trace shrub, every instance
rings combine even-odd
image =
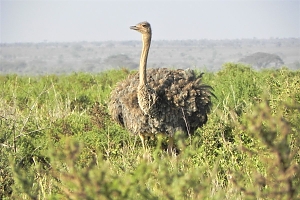
[[[247,198],[276,199],[299,199],[299,171],[300,153],[299,129],[300,114],[299,71],[290,71],[284,68],[279,70],[254,71],[251,67],[240,64],[228,63],[217,74],[207,73],[204,77],[204,82],[214,87],[217,99],[213,99],[214,105],[207,124],[196,131],[195,135],[186,138],[176,134],[176,142],[181,154],[170,157],[162,148],[166,139],[160,137],[148,142],[147,150],[143,149],[138,137],[132,135],[111,120],[106,107],[109,95],[116,82],[128,76],[131,72],[125,69],[109,71],[97,74],[74,73],[70,75],[29,77],[13,75],[0,76],[0,94],[0,150],[1,154],[0,161],[0,190],[2,199],[96,199],[243,199]]]

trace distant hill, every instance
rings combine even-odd
[[[274,39],[247,39],[225,40],[157,40],[153,39],[148,59],[148,67],[152,68],[165,67],[186,69],[184,68],[198,69],[204,71],[219,71],[225,62],[244,62],[253,65],[253,67],[258,69],[267,67],[281,67],[282,64],[291,69],[300,69],[300,38]],[[0,74],[7,74],[11,73],[22,74],[62,74],[76,72],[83,72],[96,73],[113,68],[120,68],[137,69],[139,63],[141,48],[141,41],[104,41],[102,42],[85,42],[63,43],[28,43],[0,44]]]

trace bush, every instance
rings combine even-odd
[[[202,128],[197,130],[195,135],[185,138],[176,135],[176,142],[181,151],[178,156],[171,156],[161,150],[166,138],[159,138],[148,142],[148,149],[144,150],[138,137],[133,136],[120,126],[111,121],[106,105],[110,93],[116,82],[128,76],[131,72],[125,69],[109,71],[94,75],[81,73],[58,76],[25,77],[13,75],[0,76],[1,87],[0,108],[0,168],[0,190],[2,199],[96,199],[250,199],[300,199],[299,182],[300,143],[298,134],[300,130],[300,112],[299,71],[290,71],[284,68],[279,70],[254,71],[251,67],[240,64],[228,63],[216,74],[209,73],[204,76],[204,82],[214,87],[217,98],[213,100],[214,105],[207,124]]]

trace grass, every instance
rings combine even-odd
[[[0,191],[1,199],[225,199],[300,199],[300,171],[299,167],[300,157],[300,113],[300,71],[291,71],[285,68],[274,70],[254,71],[251,67],[233,63],[225,63],[221,72],[204,74],[204,82],[213,86],[218,99],[213,99],[214,105],[207,124],[202,128],[197,130],[196,134],[187,138],[178,135],[176,139],[177,146],[182,150],[178,156],[170,156],[160,148],[166,142],[164,137],[148,142],[148,149],[145,153],[138,137],[133,136],[111,120],[107,112],[107,101],[115,83],[128,76],[130,72],[126,69],[109,71],[98,74],[75,73],[71,75],[52,76],[31,76],[4,75],[0,76],[1,87],[0,92],[0,152]]]

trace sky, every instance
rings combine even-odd
[[[153,34],[152,39],[157,40],[218,39],[236,39],[255,38],[259,39],[300,37],[300,0],[204,0],[192,1],[184,0],[180,1],[172,0],[141,0],[137,1],[119,0],[120,1],[109,0],[1,0],[0,9],[0,43],[55,42],[75,42],[86,41],[91,42],[112,40],[110,41],[138,40],[140,39],[135,32],[129,29],[130,26],[142,21],[148,21],[151,25]]]

